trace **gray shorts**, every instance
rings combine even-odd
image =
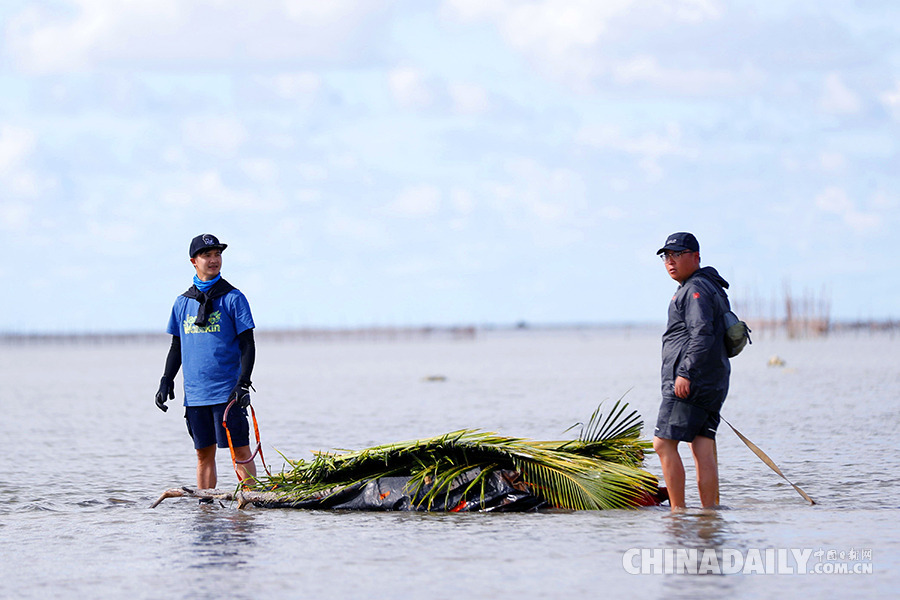
[[[720,422],[720,417],[718,411],[712,412],[699,406],[681,401],[676,398],[667,397],[662,400],[659,411],[654,436],[659,438],[690,442],[698,435],[714,439]]]

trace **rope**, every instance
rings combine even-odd
[[[224,412],[222,425],[225,429],[232,461],[235,472],[239,480],[243,481],[241,474],[238,471],[237,464],[248,464],[252,462],[257,454],[260,456],[264,470],[271,479],[272,476],[266,464],[262,450],[261,440],[258,423],[253,406],[249,405],[250,410],[254,427],[255,435],[257,444],[255,449],[249,458],[245,460],[237,460],[236,457],[230,431],[227,424],[228,413],[236,401],[236,397],[228,403]]]

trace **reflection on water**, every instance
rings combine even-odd
[[[720,565],[723,558],[723,550],[741,545],[732,525],[728,520],[724,510],[691,509],[678,513],[672,513],[665,518],[665,540],[662,544],[664,548],[671,548],[677,553],[696,550],[697,557],[702,557],[706,550],[714,552]],[[702,596],[727,597],[734,595],[739,579],[716,572],[700,569],[694,570],[677,570],[678,574],[663,576],[665,595],[673,598]],[[699,564],[692,558],[688,563]]]
[[[247,563],[257,542],[256,536],[265,528],[255,522],[255,515],[249,511],[222,510],[220,506],[208,506],[200,505],[193,519],[191,529],[195,551],[190,554],[198,559],[189,566],[193,568],[215,567],[220,568],[235,568],[243,566]]]
[[[669,514],[665,520],[665,532],[670,539],[665,546],[675,548],[694,548],[701,550],[708,548],[718,550],[725,547],[734,547],[738,543],[732,526],[724,516],[722,510],[706,510],[700,509]]]

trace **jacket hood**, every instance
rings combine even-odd
[[[702,276],[717,284],[723,288],[728,289],[729,285],[727,281],[722,278],[715,268],[709,266],[698,268],[692,276]]]

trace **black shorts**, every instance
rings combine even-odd
[[[221,403],[213,405],[186,407],[185,414],[187,429],[194,441],[195,449],[205,448],[214,444],[221,448],[228,448],[228,439],[225,429],[222,425],[223,417],[227,403]],[[233,405],[228,412],[228,429],[231,435],[232,443],[235,448],[249,445],[249,426],[246,409]]]
[[[659,438],[690,442],[698,435],[714,439],[720,422],[719,411],[712,412],[699,406],[681,401],[675,398],[667,397],[662,400],[660,407],[654,436]]]

